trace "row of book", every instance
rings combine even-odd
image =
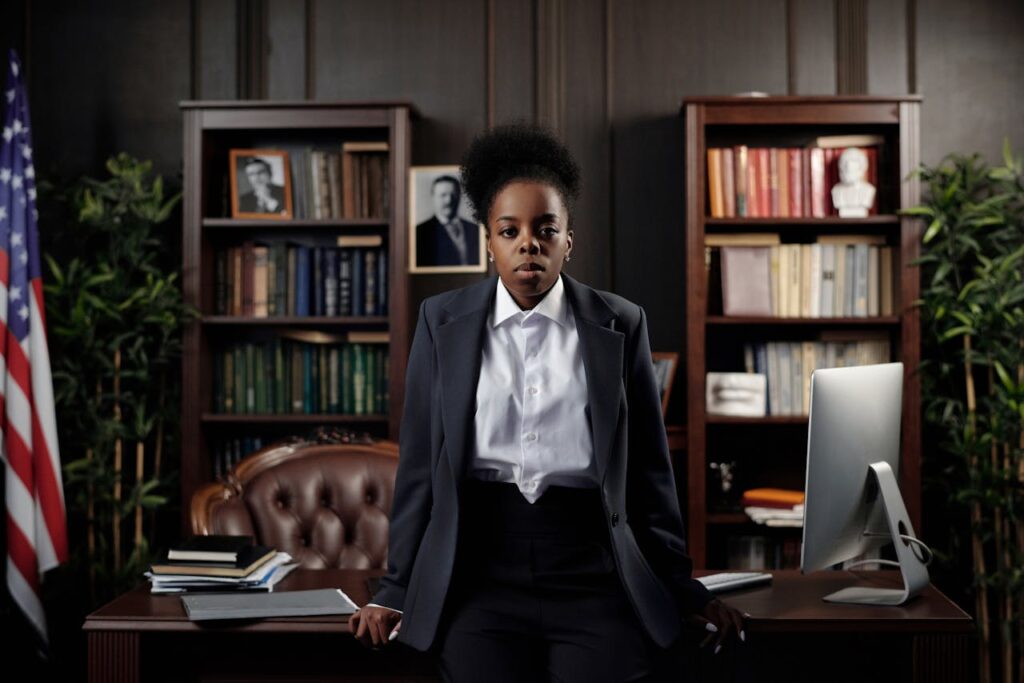
[[[225,414],[325,414],[378,415],[387,414],[388,396],[388,348],[384,343],[311,343],[279,338],[267,343],[242,343],[227,347],[214,355],[214,412]],[[386,337],[375,338],[375,333],[352,333],[347,338],[386,341]]]
[[[215,259],[215,312],[220,315],[263,317],[294,316],[386,316],[388,308],[388,256],[380,235],[339,236],[337,246],[311,246],[280,240],[262,242],[246,241],[242,245],[217,251]]]
[[[744,511],[753,522],[770,527],[803,527],[804,493],[799,491],[771,488],[758,488],[744,491],[741,500]]]
[[[726,566],[731,570],[755,571],[777,569],[796,569],[800,567],[802,543],[800,538],[791,536],[742,534],[729,536],[726,543],[727,557]]]
[[[737,235],[706,235],[709,269],[716,265],[714,249],[720,248],[720,259],[722,312],[728,316],[759,316],[812,318],[892,316],[896,310],[896,292],[898,285],[898,253],[895,247],[886,246],[882,235],[820,235],[814,244],[781,244],[778,234]]]
[[[822,218],[839,214],[832,201],[831,188],[839,182],[838,159],[843,150],[849,147],[861,147],[869,161],[865,180],[878,187],[878,150],[883,138],[874,135],[820,136],[814,146],[803,148],[773,148],[740,146],[708,148],[707,153],[707,170],[709,213],[712,218],[755,217]],[[877,200],[869,210],[869,214],[877,214]]]
[[[223,439],[214,443],[212,450],[213,454],[213,471],[214,479],[221,480],[226,476],[229,470],[246,456],[263,448],[270,442],[259,436],[248,436],[236,438]]]
[[[208,535],[190,537],[174,546],[152,564],[145,576],[150,580],[152,593],[175,593],[197,591],[271,591],[275,585],[297,566],[289,554],[270,547],[256,544],[252,536],[231,536]]]
[[[814,341],[792,342],[787,341],[747,344],[744,348],[744,364],[747,372],[765,375],[767,379],[767,411],[769,415],[799,416],[809,414],[810,382],[811,374],[816,369],[867,365],[891,362],[889,338],[879,338],[850,341]],[[823,337],[840,336],[840,333],[822,333]]]
[[[344,142],[339,149],[317,149],[310,147],[292,150],[295,193],[294,215],[298,219],[347,219],[370,218],[385,219],[390,209],[390,184],[388,180],[388,157],[389,147],[387,142],[352,142]]]

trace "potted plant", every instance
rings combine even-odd
[[[179,280],[180,261],[168,247],[167,222],[181,195],[165,193],[162,178],[152,174],[151,163],[122,154],[107,161],[108,178],[84,178],[62,195],[73,214],[50,237],[46,304],[59,435],[64,459],[64,477],[74,565],[88,568],[90,608],[136,583],[150,561],[150,548],[157,522],[155,511],[166,504],[177,470],[168,455],[177,435],[179,397],[177,363],[181,353],[181,325],[190,312],[184,305]]]
[[[905,212],[927,221],[919,264],[923,278],[921,307],[926,360],[922,364],[926,416],[941,440],[937,468],[948,486],[950,507],[969,519],[969,552],[979,638],[979,679],[984,682],[1000,678],[1007,683],[1024,674],[1021,660],[1024,616],[1024,408],[1024,177],[1021,160],[1013,158],[1008,144],[1004,146],[1004,166],[991,169],[979,155],[950,155],[934,167],[923,167],[916,171],[928,190],[926,202]],[[956,561],[956,553],[947,548],[946,560]]]

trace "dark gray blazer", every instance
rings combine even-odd
[[[563,274],[565,290],[575,317],[588,387],[588,407],[600,490],[618,571],[632,604],[653,641],[665,648],[679,636],[681,613],[700,612],[712,596],[691,576],[692,562],[686,554],[683,528],[654,375],[644,309],[614,294],[594,290]],[[404,611],[399,640],[424,651],[433,643],[451,578],[459,528],[459,489],[465,478],[474,442],[474,403],[480,368],[483,335],[496,290],[496,276],[473,285],[426,299],[421,306],[407,371],[405,403],[400,438],[400,456],[390,528],[388,570],[372,602]]]

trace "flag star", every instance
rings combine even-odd
[[[13,102],[15,95],[15,89],[14,90],[13,88],[5,92],[6,98],[8,102],[9,103]]]
[[[17,231],[12,233],[11,238],[11,242],[12,246],[21,246],[23,242],[23,233]]]
[[[30,179],[34,179],[35,175],[34,169],[34,165],[30,164],[24,169],[24,176]]]
[[[18,134],[23,131],[23,127],[20,119],[14,119],[13,124],[13,133]]]
[[[5,184],[9,182],[11,178],[11,168],[0,168],[0,182]]]
[[[11,127],[4,126],[2,134],[5,141],[10,142],[13,136],[13,131]]]
[[[22,153],[25,159],[31,159],[32,155],[32,148],[28,145],[22,145]]]
[[[12,188],[17,189],[21,188],[23,181],[22,177],[18,175],[13,175],[11,180]]]
[[[13,75],[17,76],[19,73],[19,68],[17,62],[12,61],[11,64],[11,70],[13,74]]]
[[[27,306],[23,305],[18,309],[18,314],[21,319],[25,321],[28,317],[29,310]]]
[[[27,191],[28,196],[30,200],[35,201],[37,198],[37,192],[35,187],[29,187]]]
[[[38,221],[39,215],[38,210],[34,209],[33,208],[32,213],[33,220]]]
[[[2,206],[0,206],[0,221],[1,221],[5,220],[7,216],[7,212],[6,207]]]
[[[20,252],[19,256],[19,260],[22,265],[27,264],[28,258],[27,251],[24,250]]]
[[[20,300],[21,296],[21,288],[16,286],[10,288],[10,292],[9,297],[12,301],[16,300]]]

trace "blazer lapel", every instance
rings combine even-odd
[[[603,482],[614,444],[622,395],[622,386],[624,334],[614,329],[618,320],[613,311],[593,289],[584,286],[563,274],[566,290],[576,321],[586,378],[596,470],[599,482]]]
[[[446,438],[446,449],[457,481],[462,481],[472,441],[475,418],[475,399],[481,364],[483,335],[496,289],[496,277],[491,277],[463,291],[444,308],[450,317],[438,327],[436,345],[444,400],[441,408]]]

